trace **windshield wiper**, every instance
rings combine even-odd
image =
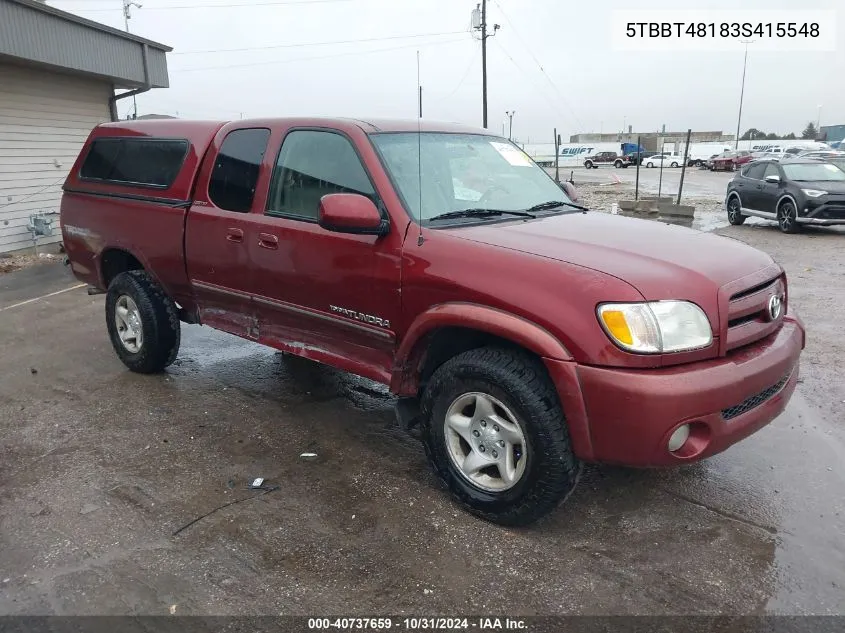
[[[430,218],[429,221],[445,220],[459,218],[482,218],[500,216],[505,214],[534,219],[536,216],[531,213],[524,211],[517,211],[497,209],[477,208],[470,208],[444,213]]]
[[[569,202],[553,200],[534,205],[525,210],[528,212],[547,210],[562,206],[566,206],[580,210],[584,212],[588,211],[589,209],[583,206]]]

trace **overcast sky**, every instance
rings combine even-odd
[[[481,124],[481,44],[469,33],[473,0],[275,0],[210,0],[142,0],[143,8],[132,8],[131,31],[175,48],[169,56],[170,89],[158,89],[138,98],[139,114],[157,112],[195,118],[232,118],[262,116],[321,115],[415,118],[417,109],[416,54],[420,52],[425,118]],[[488,22],[502,27],[488,42],[489,127],[501,133],[506,110],[514,110],[514,136],[525,142],[551,141],[553,126],[564,135],[589,131],[618,131],[627,123],[637,131],[654,131],[660,128],[736,131],[743,52],[621,52],[611,44],[613,10],[685,8],[680,0],[488,0]],[[821,112],[821,124],[845,124],[845,6],[838,0],[742,0],[741,9],[759,9],[760,20],[772,9],[836,9],[836,52],[777,52],[749,49],[742,129],[754,126],[765,131],[798,132]],[[121,0],[49,0],[49,4],[122,29]],[[737,1],[697,0],[689,8],[737,9]],[[125,116],[132,100],[119,101],[121,117]],[[356,40],[345,44],[323,43]]]

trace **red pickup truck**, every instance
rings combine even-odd
[[[384,383],[396,395],[400,422],[419,426],[432,467],[459,502],[479,516],[505,525],[527,524],[555,508],[576,485],[584,461],[644,467],[681,465],[716,454],[767,424],[784,409],[795,388],[805,336],[801,321],[789,312],[785,271],[766,254],[730,239],[678,227],[589,211],[574,204],[550,177],[513,144],[482,129],[424,123],[312,119],[265,119],[229,122],[156,121],[111,123],[94,128],[64,185],[61,213],[62,234],[73,272],[95,293],[104,292],[106,325],[116,353],[133,372],[160,372],[178,356],[181,322],[206,325]]]

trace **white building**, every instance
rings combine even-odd
[[[0,0],[0,253],[32,247],[35,232],[40,245],[59,241],[58,213],[62,184],[91,129],[99,123],[116,119],[116,100],[168,84],[166,57],[169,47],[79,17],[34,0]],[[116,88],[127,91],[116,95]]]

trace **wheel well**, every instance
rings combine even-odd
[[[440,366],[452,358],[464,352],[481,347],[492,346],[517,349],[523,352],[536,356],[533,352],[509,340],[483,331],[459,327],[445,327],[434,331],[427,336],[421,360],[419,378],[419,391],[422,392],[431,376]]]
[[[111,282],[118,274],[131,270],[143,270],[143,265],[132,254],[120,249],[108,249],[101,255],[101,273],[104,284],[107,288]]]
[[[798,209],[797,201],[790,195],[786,194],[781,197],[778,201],[776,205],[776,209],[779,209],[784,202],[788,200],[792,203],[797,215]]]

